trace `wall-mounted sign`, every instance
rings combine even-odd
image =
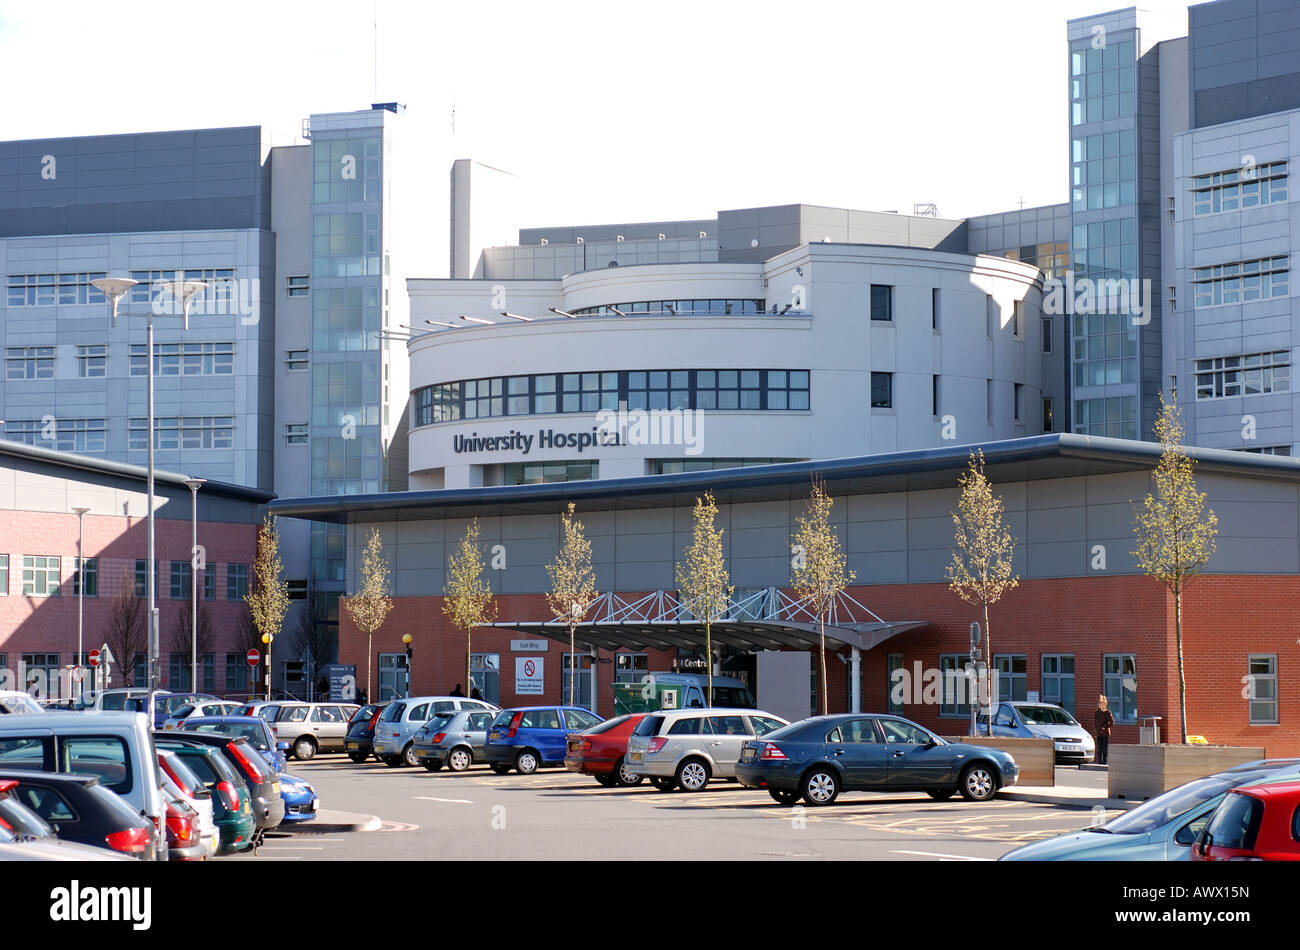
[[[516,675],[515,694],[520,695],[542,695],[544,690],[544,657],[516,657]]]
[[[549,640],[511,640],[511,648],[512,652],[547,652],[549,648]]]

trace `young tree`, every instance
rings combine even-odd
[[[1004,503],[994,492],[985,474],[982,450],[971,454],[968,468],[959,479],[960,496],[957,510],[952,512],[955,534],[951,560],[946,572],[951,590],[967,602],[982,607],[985,641],[984,647],[986,668],[990,677],[994,676],[989,615],[989,606],[995,603],[1008,591],[1018,586],[1018,577],[1012,571],[1015,539],[1003,525]],[[988,728],[992,736],[992,718],[990,714]],[[992,695],[991,682],[988,696]]]
[[[367,655],[366,696],[371,698],[373,635],[383,625],[393,606],[390,594],[388,561],[383,554],[381,537],[377,528],[372,527],[358,573],[359,589],[344,601],[345,608],[358,628],[367,634]]]
[[[497,613],[497,607],[485,574],[486,568],[478,541],[480,532],[478,521],[474,519],[466,528],[466,532],[449,558],[442,610],[454,626],[466,632],[466,690],[471,688],[472,632],[476,627],[495,621]]]
[[[1175,395],[1167,404],[1162,393],[1160,397],[1161,411],[1155,425],[1156,435],[1164,450],[1152,476],[1156,493],[1146,495],[1142,509],[1135,514],[1134,530],[1137,540],[1137,550],[1132,552],[1145,572],[1160,581],[1173,593],[1175,606],[1175,628],[1180,697],[1180,725],[1183,745],[1187,743],[1186,698],[1183,645],[1181,630],[1182,594],[1189,580],[1203,569],[1215,551],[1217,516],[1206,505],[1206,493],[1198,492],[1193,473],[1194,464],[1182,445],[1184,431]]]
[[[123,572],[120,587],[110,606],[106,641],[122,673],[124,684],[131,686],[136,660],[148,650],[147,633],[144,620],[145,602],[136,594],[134,574],[128,570]]]
[[[723,549],[723,531],[716,527],[717,508],[712,492],[707,492],[703,498],[697,498],[694,510],[693,541],[684,551],[685,564],[676,564],[676,577],[679,590],[695,616],[704,623],[706,639],[707,695],[709,705],[713,706],[713,658],[711,638],[711,624],[726,614],[734,589],[730,584]]]
[[[591,544],[585,537],[583,523],[574,518],[575,506],[571,501],[562,517],[563,539],[556,558],[545,566],[552,582],[551,591],[547,593],[548,605],[558,616],[564,617],[569,633],[569,684],[569,704],[573,706],[577,671],[573,666],[575,651],[575,630],[586,615],[590,603],[597,595],[594,570],[591,561]]]
[[[271,667],[273,640],[280,632],[289,604],[287,581],[282,577],[283,566],[279,553],[278,521],[268,513],[258,532],[255,560],[249,589],[244,598],[249,607],[253,624],[261,637],[265,637],[264,661],[269,674]],[[268,675],[267,699],[270,699],[270,679]]]
[[[818,619],[820,634],[820,679],[822,690],[822,715],[828,714],[828,688],[826,658],[825,626],[836,596],[855,579],[855,572],[846,570],[846,555],[830,519],[834,501],[826,492],[824,482],[815,479],[807,504],[806,514],[797,518],[798,527],[793,541],[801,550],[801,556],[795,559],[791,585],[800,597],[808,599]]]

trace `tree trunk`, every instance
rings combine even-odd
[[[372,668],[373,646],[373,631],[368,631],[367,652],[367,667],[366,690],[366,696],[367,702],[373,702],[371,689],[372,687]]]
[[[1181,585],[1174,586],[1175,607],[1176,649],[1178,666],[1180,709],[1180,723],[1182,743],[1187,745],[1186,702],[1186,694],[1184,664],[1183,647],[1181,632]]]
[[[471,695],[473,690],[471,673],[472,665],[472,628],[467,626],[466,680],[465,681],[466,696]]]
[[[993,656],[991,646],[991,631],[989,623],[988,605],[986,601],[983,606],[985,637],[986,642],[985,655],[987,684],[987,694],[991,703],[993,695],[993,685],[996,674],[993,663]],[[987,734],[991,739],[993,735],[993,712],[991,706],[988,711]]]
[[[568,705],[573,706],[577,704],[573,701],[576,689],[576,671],[574,667],[575,651],[575,631],[574,627],[571,623],[569,626],[570,638],[570,645],[568,665],[569,665],[569,700]]]
[[[822,715],[828,715],[828,695],[829,691],[827,679],[825,633],[825,618],[824,613],[819,619],[820,645],[820,674],[822,698]]]
[[[713,691],[712,662],[713,658],[711,644],[711,621],[706,621],[706,646],[707,702],[708,706],[713,707]]]

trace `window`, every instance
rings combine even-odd
[[[1238,304],[1289,295],[1289,260],[1283,256],[1194,268],[1192,272],[1194,307],[1201,308],[1229,304]]]
[[[1013,338],[1017,340],[1024,340],[1024,325],[1023,300],[1015,300],[1013,304],[1012,324]]]
[[[1291,446],[1287,445],[1282,446],[1267,446],[1244,448],[1236,449],[1240,451],[1255,454],[1282,456],[1291,456]]]
[[[206,289],[194,297],[190,305],[191,318],[197,315],[211,314],[230,315],[238,312],[238,292],[232,268],[201,268],[197,269],[144,270],[131,271],[129,276],[139,283],[128,292],[130,301],[136,303],[152,303],[156,298],[164,307],[175,308],[171,298],[154,285],[158,282],[180,280],[202,281],[208,285]],[[174,309],[163,312],[179,312]]]
[[[43,596],[56,597],[60,596],[61,561],[60,557],[36,556],[24,556],[23,557],[23,596]]]
[[[6,596],[9,592],[9,554],[0,554],[0,596]],[[0,668],[4,668],[1,664]]]
[[[1027,695],[1026,654],[995,654],[994,665],[997,671],[997,698],[1001,700],[1024,701]]]
[[[244,692],[249,689],[249,676],[250,670],[246,662],[246,653],[226,653],[225,658],[225,690],[227,694]]]
[[[1049,433],[1053,431],[1053,400],[1050,398],[1042,398],[1042,429],[1044,433]]]
[[[1074,314],[1073,319],[1073,382],[1076,387],[1134,382],[1136,378],[1137,328],[1130,319],[1117,312],[1090,314]]]
[[[159,377],[233,375],[233,343],[198,342],[194,343],[154,343],[154,376]],[[147,344],[132,344],[130,348],[129,373],[133,376],[147,376],[148,370],[146,362]]]
[[[106,374],[107,352],[107,346],[103,344],[95,345],[77,345],[78,376],[82,378],[103,378]]]
[[[154,444],[156,450],[229,449],[233,447],[233,417],[229,416],[197,417],[164,417],[155,420]],[[130,450],[144,450],[148,449],[147,418],[132,418],[130,422],[129,445]]]
[[[931,741],[931,734],[921,727],[909,722],[889,719],[879,719],[879,724],[884,734],[886,743],[924,745]]]
[[[306,276],[288,276],[286,279],[286,289],[288,297],[305,297],[309,295],[309,278]]]
[[[1195,216],[1236,210],[1284,201],[1288,199],[1288,167],[1286,161],[1240,167],[1195,177],[1192,183]]]
[[[903,715],[906,696],[906,692],[902,681],[896,678],[897,672],[903,670],[904,654],[889,654],[887,660],[888,678],[888,712],[897,715]]]
[[[9,420],[5,422],[4,433],[6,439],[68,452],[101,452],[105,450],[106,440],[106,424],[104,419],[52,419],[48,416],[40,420]]]
[[[191,563],[187,561],[171,560],[170,565],[170,598],[176,600],[189,600],[191,593]]]
[[[970,713],[969,697],[971,692],[967,677],[967,669],[970,665],[968,656],[964,654],[940,654],[939,665],[941,677],[940,717],[968,717]]]
[[[766,301],[759,299],[719,299],[715,298],[647,301],[609,304],[582,308],[571,312],[579,316],[602,316],[606,317],[652,315],[676,316],[681,315],[752,315],[763,314],[766,310]],[[779,312],[774,304],[773,312]]]
[[[1042,341],[1042,353],[1049,354],[1053,352],[1053,324],[1050,317],[1041,317]]]
[[[594,460],[570,460],[568,461],[509,463],[504,466],[504,484],[509,485],[537,484],[572,481],[593,480],[599,477],[599,462]]]
[[[1024,388],[1023,384],[1015,383],[1013,386],[1013,405],[1014,421],[1018,423],[1023,421],[1022,407],[1023,399],[1023,392]]]
[[[1137,720],[1136,654],[1107,654],[1103,656],[1104,692],[1109,702],[1109,708],[1117,723],[1135,724]]]
[[[309,370],[309,351],[304,349],[286,350],[286,367],[288,372],[300,372]]]
[[[216,600],[215,589],[215,565],[211,565],[205,564],[202,575],[203,600]]]
[[[940,312],[940,288],[933,288],[931,292],[931,307],[932,329],[936,331],[940,330],[939,316]]]
[[[53,378],[55,355],[53,346],[6,347],[6,380],[27,380]]]
[[[105,302],[104,296],[91,284],[92,280],[106,277],[104,272],[28,275],[9,275],[8,280],[7,305],[12,308],[17,307],[89,304],[101,304]]]
[[[50,698],[56,693],[60,663],[60,653],[22,653],[19,672],[22,688],[36,698]]]
[[[871,372],[871,408],[892,408],[892,373]]]
[[[286,426],[286,443],[290,445],[304,445],[308,444],[309,438],[309,428],[307,423],[288,423]]]
[[[471,655],[469,692],[472,696],[474,688],[478,689],[484,700],[493,704],[499,704],[499,675],[500,659],[498,653],[475,653]]]
[[[648,671],[648,654],[642,653],[616,653],[615,658],[614,683],[640,683]]]
[[[932,375],[932,415],[937,417],[939,414],[939,381],[940,377],[937,375]]]
[[[227,567],[226,578],[226,600],[243,600],[248,592],[248,564],[229,563]]]
[[[1290,351],[1275,351],[1235,356],[1216,357],[1196,360],[1196,400],[1225,398],[1290,391]]]
[[[1277,658],[1275,654],[1253,654],[1248,657],[1247,696],[1248,700],[1249,720],[1251,724],[1278,724]]]
[[[84,596],[93,598],[98,596],[98,558],[88,558],[85,562],[84,574],[86,583]],[[80,558],[74,558],[73,591],[74,597],[81,593],[81,580],[83,572]]]
[[[878,285],[872,284],[870,288],[870,315],[872,321],[892,321],[892,292],[894,288],[889,285]]]
[[[1075,400],[1074,421],[1074,432],[1116,438],[1137,439],[1136,398],[1131,396],[1079,400]]]
[[[654,475],[688,472],[709,471],[723,469],[749,467],[760,465],[779,464],[807,460],[794,458],[762,458],[724,457],[713,458],[701,457],[687,457],[674,459],[652,459],[647,462],[649,473]]]

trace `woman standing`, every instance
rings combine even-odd
[[[1111,730],[1114,725],[1114,718],[1108,707],[1108,700],[1104,694],[1099,696],[1098,707],[1094,714],[1094,720],[1096,740],[1096,764],[1106,765],[1108,761],[1108,749]]]

